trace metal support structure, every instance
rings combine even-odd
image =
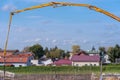
[[[6,60],[6,57],[4,55],[4,71],[3,80],[5,80],[6,76],[5,78],[6,74],[5,76],[6,72],[5,64]]]
[[[103,51],[101,51],[100,54],[100,80],[103,80],[102,72],[104,71],[102,69],[103,65],[102,67],[103,61],[103,60],[105,52]]]
[[[10,17],[8,25],[8,30],[5,43],[4,50],[4,80],[5,80],[5,75],[6,77],[5,73],[6,75],[6,70],[5,66],[6,60],[6,48],[7,50],[9,36],[10,30],[12,19],[13,13],[10,13]]]
[[[100,62],[100,80],[102,80],[103,76],[102,78],[102,59]]]

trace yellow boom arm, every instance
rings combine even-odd
[[[79,6],[86,7],[92,10],[95,10],[96,11],[104,14],[120,22],[120,18],[116,16],[115,15],[108,12],[102,9],[95,6],[94,6],[87,4],[78,4],[74,3],[60,2],[52,2],[44,4],[43,4],[35,6],[34,6],[27,8],[26,8],[22,10],[17,10],[11,13],[13,14],[23,12],[29,10],[38,9],[36,8],[41,8],[49,6],[57,7],[62,6]]]
[[[64,6],[77,6],[86,7],[92,10],[95,10],[96,11],[104,14],[120,22],[120,18],[116,16],[115,15],[108,12],[95,6],[94,6],[87,4],[78,4],[74,3],[60,2],[50,2],[48,3],[39,5],[35,6],[34,6],[20,10],[17,10],[10,13],[10,18],[8,27],[8,31],[5,45],[4,52],[4,57],[6,55],[6,51],[7,47],[9,34],[10,30],[10,27],[12,19],[12,15],[22,12],[29,10],[38,9],[36,8],[41,8],[49,6],[57,7]]]

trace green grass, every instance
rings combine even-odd
[[[15,72],[13,73],[22,74],[35,74],[33,73],[37,74],[35,73],[40,74],[56,74],[54,73],[61,74],[78,74],[83,73],[81,74],[88,73],[93,73],[91,72],[96,73],[100,73],[100,67],[94,67],[90,66],[92,67],[88,66],[80,67],[66,66],[30,66],[28,67],[6,67],[6,71]],[[110,64],[112,65],[107,65],[103,66],[103,72],[106,73],[120,73],[120,65],[116,65]],[[2,70],[5,68],[1,67],[0,66],[0,70]]]

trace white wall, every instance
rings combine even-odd
[[[24,66],[23,67],[28,65],[25,63],[9,63],[14,65],[14,67],[19,67],[22,66],[20,67]],[[3,66],[5,64],[0,64],[0,66]]]
[[[72,66],[99,66],[99,62],[72,62]]]
[[[19,66],[24,67],[28,65],[24,63],[14,63],[14,65],[13,63],[14,67],[21,67]]]
[[[38,61],[39,60],[31,60],[31,62],[32,64],[37,66],[38,64],[39,66]]]

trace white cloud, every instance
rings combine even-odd
[[[16,9],[16,8],[17,7],[12,4],[5,4],[2,8],[3,11],[12,11]]]
[[[48,42],[49,40],[49,38],[46,38],[45,41]]]
[[[84,45],[85,44],[88,44],[90,42],[87,40],[83,40]]]
[[[76,44],[76,41],[74,40],[64,40],[63,42],[64,46],[66,44]]]
[[[38,42],[42,39],[38,38],[37,38],[33,41],[36,42]]]
[[[39,38],[35,38],[37,39],[33,39],[25,40],[24,43],[35,43],[41,41],[41,39]]]
[[[27,43],[32,42],[32,40],[26,40],[23,42]]]
[[[52,39],[52,43],[56,43],[58,41],[54,39],[53,41]]]

